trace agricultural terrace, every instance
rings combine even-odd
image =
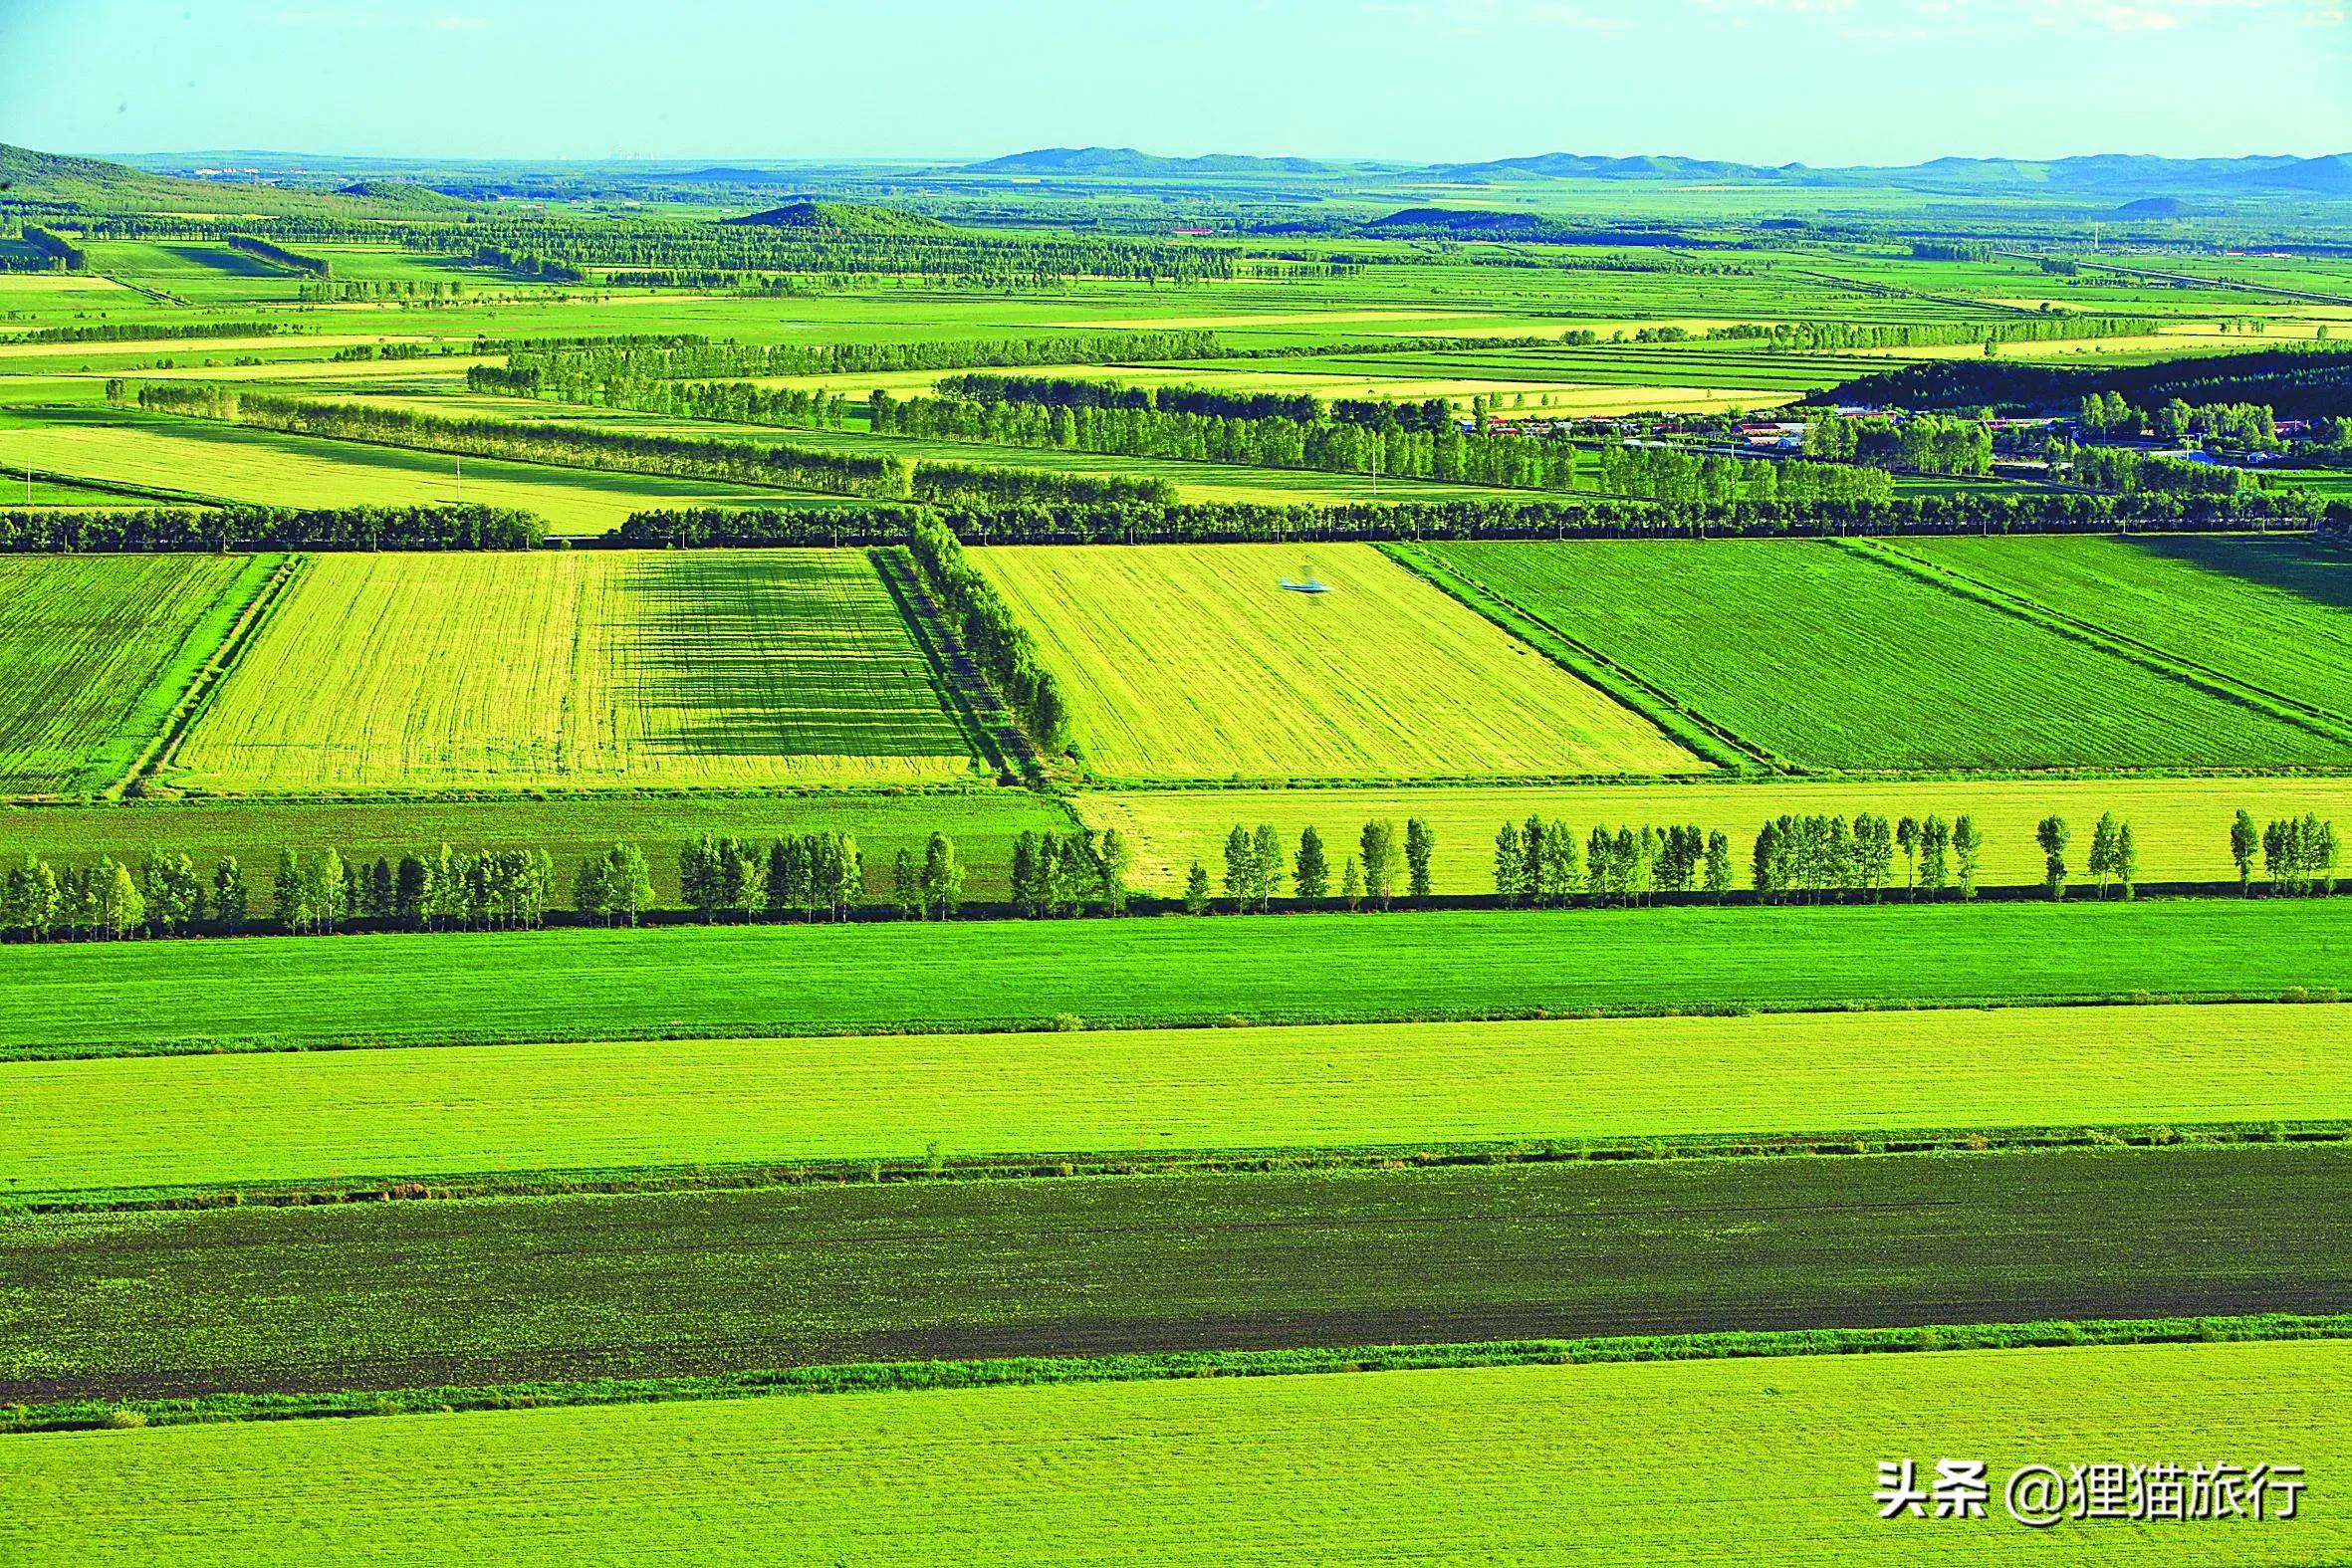
[[[1698,773],[1705,767],[1646,721],[1363,546],[991,547],[971,556],[1038,637],[1047,663],[1062,679],[1084,761],[1099,776],[1129,780],[1537,777]],[[1285,582],[1320,584],[1326,591],[1293,591]]]
[[[19,794],[90,792],[127,777],[144,746],[158,735],[198,667],[213,654],[239,611],[258,593],[276,566],[275,559],[162,556],[90,559],[0,558],[0,789]]]
[[[0,1054],[44,1056],[133,1054],[209,1048],[821,1033],[1385,1020],[2077,1002],[2264,1000],[2352,991],[2352,899],[2219,900],[1618,910],[1427,912],[1415,915],[680,927],[635,930],[303,937],[254,942],[58,943],[17,948],[0,971]]]
[[[0,1062],[14,1132],[0,1152],[0,1194],[460,1177],[501,1170],[607,1170],[807,1162],[1432,1147],[1510,1143],[1592,1144],[2058,1127],[2344,1121],[2352,1118],[2352,1006],[2221,1004],[1416,1023],[800,1038],[596,1041]]]
[[[219,791],[479,787],[916,783],[968,778],[974,756],[944,704],[927,658],[864,552],[782,551],[749,553],[318,556],[304,560],[300,575],[168,760],[165,780],[186,788]]]
[[[16,1503],[0,1520],[0,1557],[75,1562],[313,1563],[323,1543],[357,1542],[380,1564],[443,1562],[453,1546],[500,1562],[577,1564],[634,1559],[690,1529],[742,1562],[1081,1563],[1113,1558],[1178,1563],[1415,1560],[1436,1563],[1787,1562],[1787,1535],[1802,1532],[1806,1561],[1840,1566],[1916,1563],[1930,1521],[1879,1521],[1869,1495],[1878,1461],[1891,1456],[1983,1457],[1992,1476],[2072,1454],[2249,1457],[2291,1452],[2313,1478],[2352,1464],[2352,1346],[2312,1341],[2171,1344],[1344,1373],[828,1395],[382,1419],[241,1423],[8,1438]],[[2291,1524],[2058,1525],[2067,1560],[2092,1565],[2309,1563],[2352,1553],[2352,1526],[2313,1499]],[[1939,1536],[1940,1561],[2013,1561],[2019,1530],[2003,1521]],[[1561,1490],[1572,1479],[1576,1511],[1609,1521],[1606,1531],[1564,1525]]]
[[[1444,544],[1414,552],[1606,661],[1627,679],[1764,752],[1803,769],[1865,770],[2352,766],[2352,739],[2233,699],[2114,649],[1938,585],[1879,556],[1834,541]]]
[[[2352,778],[2318,777],[1885,780],[1862,782],[1778,782],[1376,788],[1085,790],[1072,800],[1081,819],[1097,829],[1116,828],[1134,851],[1133,885],[1168,896],[1181,893],[1190,863],[1218,869],[1231,827],[1271,824],[1290,850],[1309,825],[1329,844],[1350,845],[1364,821],[1422,819],[1433,831],[1432,889],[1442,895],[1492,893],[1496,834],[1503,824],[1534,816],[1568,823],[1581,836],[1597,825],[1688,825],[1726,832],[1741,863],[1763,825],[1782,815],[1877,813],[1891,819],[1972,816],[1984,838],[1980,881],[1985,886],[2033,886],[2043,881],[2044,859],[2033,833],[2042,817],[2057,813],[2082,834],[2108,810],[2133,824],[2142,881],[2232,883],[2237,878],[2228,835],[2234,814],[2243,808],[2261,822],[2311,813],[2330,820],[2352,821]],[[1904,872],[1899,860],[1893,874],[1900,898]]]

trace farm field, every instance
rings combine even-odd
[[[1473,580],[1694,713],[1768,753],[1808,770],[2352,767],[2352,744],[2213,695],[2107,651],[1938,588],[1834,542],[1455,544],[1423,547],[1420,554]]]
[[[1360,916],[691,927],[21,947],[0,970],[0,1054],[66,1056],[199,1048],[936,1030],[1425,1019],[1568,1012],[1682,1012],[2167,999],[2251,1000],[2352,990],[2352,899],[1578,910],[1534,917],[1511,911],[1435,912],[1378,920]]]
[[[1566,821],[1582,835],[1595,825],[1691,824],[1728,833],[1736,861],[1747,855],[1761,826],[1779,815],[1879,813],[1895,818],[1971,815],[1985,837],[1981,874],[1985,886],[2038,886],[2045,872],[2034,824],[2055,811],[2081,835],[2107,810],[2133,824],[2144,881],[2234,882],[2228,830],[2235,810],[2246,809],[2260,822],[2312,812],[2329,819],[2352,818],[2352,778],[2316,777],[2039,779],[1980,778],[1897,780],[1375,788],[1083,790],[1072,799],[1080,819],[1097,828],[1116,828],[1135,849],[1134,885],[1167,895],[1180,894],[1189,863],[1220,868],[1226,835],[1234,825],[1273,824],[1289,846],[1310,825],[1329,843],[1351,844],[1363,821],[1420,817],[1434,830],[1433,890],[1442,895],[1493,892],[1494,837],[1503,823],[1533,815]],[[1905,868],[1897,858],[1893,897],[1899,897]],[[7,843],[6,815],[0,813],[0,847]]]
[[[1013,547],[975,551],[972,557],[1037,635],[1046,661],[1063,679],[1086,766],[1108,779],[1141,780],[1645,775],[1705,771],[1648,723],[1390,563],[1369,546]],[[1327,582],[1328,594],[1291,593],[1281,583],[1301,574]]]
[[[91,792],[127,776],[144,745],[161,733],[173,706],[276,566],[276,558],[155,557],[50,560],[21,557],[0,558],[0,789],[17,795]]]
[[[251,869],[270,866],[282,848],[310,851],[334,846],[347,860],[392,858],[445,842],[458,847],[547,849],[560,891],[573,887],[581,861],[625,840],[642,846],[658,903],[683,908],[676,851],[704,833],[733,834],[764,845],[782,835],[839,830],[858,838],[869,895],[886,897],[891,859],[899,848],[920,851],[931,832],[945,832],[959,848],[969,899],[1002,902],[1015,838],[1024,831],[1068,832],[1073,821],[1061,801],[1030,790],[977,787],[892,793],[827,789],[791,792],[728,792],[689,788],[569,794],[503,792],[450,798],[380,795],[341,798],[178,797],[84,805],[0,806],[0,866],[35,854],[58,866],[85,865],[103,855],[134,865],[152,849],[185,854],[207,869],[229,855]]]
[[[1760,1137],[2004,1131],[2043,1127],[2325,1123],[2352,1119],[2352,1007],[2260,1004],[1607,1018],[729,1040],[596,1041],[0,1062],[15,1133],[0,1151],[0,1201],[42,1193],[495,1177],[495,1173],[1082,1156],[1154,1159],[1212,1152],[1713,1141]]]
[[[163,782],[192,790],[269,791],[542,785],[906,784],[969,778],[975,761],[917,642],[864,552],[798,551],[758,553],[399,556],[325,555],[305,560],[300,575],[164,764]]]
[[[2314,1478],[2346,1463],[2352,1349],[2318,1341],[2119,1346],[1334,1374],[801,1397],[339,1421],[264,1422],[7,1438],[18,1504],[0,1519],[0,1555],[83,1562],[301,1563],[355,1542],[377,1563],[441,1562],[457,1539],[472,1553],[522,1565],[626,1562],[686,1531],[742,1562],[1077,1563],[1132,1556],[1173,1563],[1372,1561],[1606,1564],[1677,1557],[1739,1564],[1916,1562],[1931,1521],[1878,1521],[1869,1495],[1877,1461],[1892,1455],[1981,1456],[1993,1476],[2067,1454],[2264,1455],[2291,1451]],[[2094,1565],[2306,1563],[2352,1552],[2352,1529],[2314,1500],[2293,1523],[2125,1527],[2063,1522],[2053,1535],[2071,1561]],[[1953,1525],[1935,1543],[1940,1561],[2012,1562],[2022,1531],[1998,1513]]]
[[[2352,724],[2352,693],[2345,679],[2352,666],[2352,552],[2302,541],[2242,537],[2141,536],[2127,538],[1902,541],[1883,546],[2131,641]]]
[[[290,507],[448,505],[459,497],[451,461],[436,454],[182,421],[43,418],[30,423],[0,419],[0,466],[26,464],[61,475],[141,487],[174,496]],[[656,508],[738,504],[789,506],[826,501],[769,489],[482,459],[466,462],[462,498],[470,503],[519,509],[540,516],[558,533],[611,533],[632,512]]]
[[[510,1171],[604,1171],[835,1161],[1055,1157],[1182,1157],[1220,1150],[1319,1150],[1538,1143],[1570,1145],[2089,1126],[2205,1126],[2352,1120],[2352,1008],[2256,1004],[1654,1017],[987,1034],[870,1034],[853,1039],[689,1039],[240,1053],[0,1064],[17,1131],[0,1152],[0,1200],[39,1193],[492,1177]]]
[[[37,1215],[0,1220],[0,1401],[21,1403],[723,1374],[734,1370],[868,1361],[1442,1342],[2331,1310],[2352,1282],[2352,1244],[2296,1218],[2336,1200],[2352,1167],[2345,1147],[2071,1150],[2027,1155],[1750,1159],[894,1184],[199,1211]]]

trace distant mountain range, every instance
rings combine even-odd
[[[2314,157],[2272,156],[2179,159],[2127,154],[2104,154],[2045,160],[1947,157],[1909,166],[1814,167],[1797,163],[1776,166],[1661,155],[1628,157],[1551,153],[1479,162],[1408,165],[1227,155],[1174,158],[1114,147],[1058,147],[1019,153],[964,166],[963,172],[1047,177],[1177,178],[1210,175],[1345,175],[1379,171],[1455,183],[1503,184],[1564,178],[1630,181],[1690,181],[1848,186],[1896,186],[1978,193],[2036,193],[2094,200],[2130,200],[2160,195],[2352,197],[2352,153]]]

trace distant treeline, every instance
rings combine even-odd
[[[1856,323],[1814,322],[1731,324],[1704,333],[1706,340],[1754,340],[1792,350],[1823,350],[2018,342],[2151,336],[2165,324],[2154,318],[2070,315],[2055,313],[1973,322]]]
[[[531,549],[545,540],[546,526],[540,518],[522,511],[469,504],[425,507],[362,507],[332,509],[290,509],[237,505],[209,509],[175,508],[83,512],[0,510],[0,553],[212,552],[236,549],[473,551]]]
[[[102,342],[133,340],[194,339],[273,336],[300,331],[295,325],[283,322],[199,322],[195,323],[109,323],[40,329],[7,336],[5,341],[17,343]]]
[[[524,277],[553,283],[574,284],[585,282],[587,275],[578,268],[540,253],[484,243],[474,247],[469,258],[474,265],[501,270]]]
[[[55,231],[27,223],[22,229],[23,242],[42,256],[49,267],[71,271],[82,271],[88,269],[87,253]]]
[[[1177,412],[1142,406],[1108,407],[948,397],[898,399],[878,390],[868,398],[869,423],[874,432],[927,438],[978,441],[1015,447],[1480,484],[1499,488],[1563,490],[1573,487],[1577,452],[1566,443],[1522,436],[1465,434],[1450,420],[1436,430],[1409,427],[1400,420],[1383,428],[1332,419],[1313,399],[1255,398],[1180,389]],[[1187,401],[1210,407],[1261,402],[1314,407],[1314,419],[1181,411]]]
[[[247,234],[234,234],[227,237],[226,244],[232,249],[284,268],[320,279],[329,278],[332,264],[326,259],[285,249],[269,241]]]
[[[1851,380],[1807,399],[1814,404],[1863,404],[1918,408],[2075,408],[2087,394],[2112,392],[2143,408],[2177,398],[2191,404],[2242,402],[2268,404],[2279,418],[2352,415],[2352,354],[2340,346],[2316,345],[2241,353],[2186,356],[2130,365],[2064,366],[1970,358],[1931,361]]]
[[[699,508],[632,513],[611,543],[633,548],[901,543],[916,518],[932,518],[970,544],[1101,544],[1521,539],[1872,536],[1974,534],[2057,534],[2237,528],[2304,533],[2320,523],[2325,504],[2305,492],[2283,490],[2223,497],[2146,493],[2126,496],[1989,491],[1899,496],[1889,501],[1671,503],[1603,498],[1575,502],[1454,501],[1312,507],[1234,503],[885,507],[847,512]]]
[[[502,459],[768,485],[874,499],[1063,501],[1074,504],[1165,501],[1171,493],[1165,482],[962,467],[887,456],[856,456],[733,440],[482,419],[446,420],[404,410],[350,403],[308,402],[201,382],[142,383],[137,396],[140,408],[282,432]]]
[[[552,340],[515,342],[503,371],[494,367],[476,389],[585,402],[603,387],[648,381],[702,378],[784,376],[1059,364],[1087,364],[1218,357],[1224,353],[1213,333],[1189,330],[1037,336],[1014,338],[837,343],[751,344],[698,337]]]
[[[1722,506],[1740,502],[1803,508],[1826,504],[1887,503],[1895,496],[1892,476],[1882,468],[1809,460],[1749,459],[1719,454],[1696,454],[1676,447],[1612,445],[1599,453],[1600,488],[1614,493],[1673,504]]]

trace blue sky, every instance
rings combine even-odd
[[[653,5],[592,0],[0,0],[0,141],[85,153],[240,148],[488,157],[718,157],[976,156],[1052,144],[1119,143],[1167,153],[1223,151],[1453,160],[1541,152],[1678,153],[1765,162],[1907,162],[1944,154],[2041,157],[2106,150],[2181,155],[2352,151],[2352,29],[2342,0],[1366,0],[1355,5],[1288,0],[669,0]]]

